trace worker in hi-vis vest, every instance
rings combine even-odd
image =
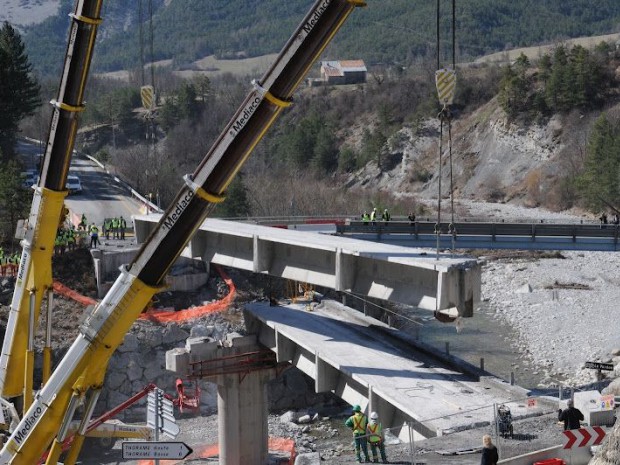
[[[90,248],[96,248],[99,243],[98,235],[99,231],[99,228],[95,225],[94,221],[90,227],[90,238],[91,236]]]
[[[382,425],[379,421],[378,413],[372,412],[366,429],[367,435],[367,439],[370,445],[374,463],[378,463],[378,458],[377,449],[379,450],[381,457],[383,463],[388,463],[385,451],[383,430]]]
[[[364,452],[366,462],[371,462],[368,454],[366,434],[367,419],[359,405],[353,405],[353,415],[346,420],[345,425],[352,429],[354,438],[356,455],[356,461],[361,463],[361,455],[360,450]]]

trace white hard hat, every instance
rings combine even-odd
[[[378,412],[372,412],[370,415],[370,419],[375,420],[377,420],[379,417],[377,413]]]

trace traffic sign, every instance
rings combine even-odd
[[[563,449],[568,449],[580,447],[584,447],[593,445],[597,445],[601,443],[606,434],[604,430],[599,426],[592,427],[588,427],[572,430],[562,431],[565,438]]]
[[[599,370],[612,371],[614,370],[614,365],[610,363],[594,362],[585,362],[585,368],[595,369]]]
[[[122,442],[122,459],[184,459],[194,451],[183,442],[140,442],[135,441],[131,442]]]
[[[608,395],[605,395],[601,396],[600,401],[600,406],[599,406],[601,410],[613,410],[615,406],[615,396],[612,394]]]

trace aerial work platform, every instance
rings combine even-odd
[[[433,250],[390,245],[355,239],[221,220],[207,219],[189,242],[183,255],[226,266],[312,284],[336,290],[432,310],[457,309],[460,316],[471,317],[475,306],[480,301],[481,267],[477,260],[463,256],[446,254],[437,256]],[[161,217],[160,214],[134,216],[136,236],[139,243],[144,242]]]

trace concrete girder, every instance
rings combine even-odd
[[[432,310],[457,309],[459,316],[472,317],[475,305],[480,299],[481,266],[475,259],[442,255],[437,256],[427,250],[395,246],[328,235],[235,222],[207,219],[189,243],[184,255],[214,263],[244,270],[312,284],[351,293]],[[144,241],[159,219],[159,214],[134,217],[137,242]]]

